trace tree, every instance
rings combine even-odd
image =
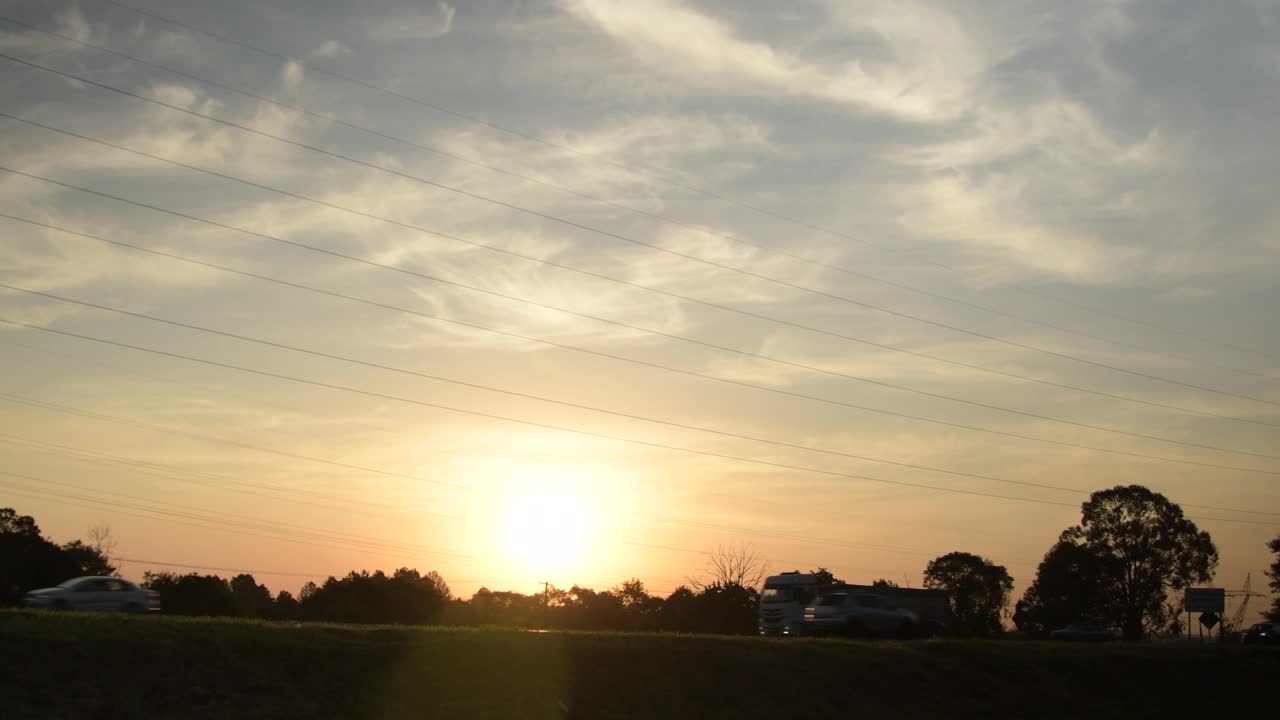
[[[945,590],[950,594],[953,626],[963,634],[984,635],[999,633],[1001,629],[1001,619],[1012,591],[1013,581],[1006,568],[974,554],[963,552],[953,552],[935,559],[928,564],[924,576],[925,588]]]
[[[1276,556],[1267,573],[1270,578],[1270,586],[1273,596],[1272,607],[1266,614],[1266,618],[1272,622],[1280,622],[1280,535],[1268,543],[1268,547]]]
[[[1075,622],[1091,622],[1108,623],[1114,615],[1107,587],[1108,558],[1087,547],[1070,540],[1060,540],[1045,556],[1039,566],[1035,580],[1017,603],[1013,617],[1015,625],[1024,632],[1041,635]]]
[[[744,545],[722,545],[708,555],[707,562],[704,572],[711,577],[710,583],[691,578],[690,583],[695,589],[701,590],[716,584],[723,586],[735,585],[754,590],[761,585],[767,574],[767,567],[764,558],[751,547]]]
[[[142,584],[159,594],[161,606],[166,614],[204,616],[235,616],[238,610],[236,601],[229,583],[219,576],[193,573],[182,575],[165,572],[145,572]]]
[[[827,588],[836,585],[843,585],[844,581],[835,577],[833,573],[824,567],[820,567],[809,572],[815,576],[817,588]]]
[[[89,541],[87,545],[94,549],[103,559],[109,565],[113,559],[118,543],[113,534],[111,527],[104,523],[100,523],[90,528],[88,532]]]
[[[757,630],[757,615],[758,595],[755,589],[732,583],[728,584],[714,583],[703,588],[696,598],[695,611],[697,631],[722,634],[754,634]]]
[[[229,585],[238,616],[254,618],[268,616],[272,609],[272,599],[270,591],[266,586],[258,584],[252,574],[239,574],[232,578]]]
[[[73,575],[87,575],[112,576],[116,574],[117,568],[110,564],[109,558],[96,547],[78,540],[74,540],[61,546],[64,564],[69,577]]]
[[[1161,494],[1139,485],[1129,485],[1096,492],[1083,504],[1081,524],[1064,531],[1060,540],[1080,545],[1102,562],[1109,620],[1120,626],[1126,640],[1139,641],[1148,632],[1169,626],[1166,599],[1171,592],[1181,591],[1195,583],[1209,582],[1218,563],[1218,552],[1209,534],[1199,530],[1195,523],[1185,517],[1181,508]]]
[[[299,604],[292,594],[285,590],[281,590],[275,598],[270,614],[271,617],[279,619],[293,619],[299,617]]]
[[[883,590],[894,589],[900,588],[900,586],[895,582],[891,580],[881,578],[876,580],[872,583],[872,587]]]

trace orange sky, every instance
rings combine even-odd
[[[1237,8],[1228,39],[1188,38],[1155,50],[1144,39],[1174,18],[1146,9],[937,7],[923,3],[820,4],[795,11],[677,0],[638,5],[592,0],[506,5],[399,4],[373,10],[156,7],[157,12],[279,54],[264,55],[99,1],[18,3],[4,16],[57,35],[5,23],[0,33],[2,119],[0,190],[0,319],[0,504],[33,516],[59,542],[107,522],[118,539],[123,573],[202,567],[252,570],[275,591],[353,569],[434,568],[464,597],[481,585],[532,592],[546,582],[607,587],[634,576],[662,594],[702,572],[708,550],[747,543],[776,571],[826,566],[850,582],[884,577],[917,586],[928,559],[959,549],[1006,564],[1021,590],[1089,491],[1134,482],[1165,492],[1212,534],[1223,556],[1217,584],[1265,586],[1266,543],[1280,528],[1277,367],[1275,214],[1263,168],[1274,167],[1273,97],[1219,98],[1216,84],[1179,71],[1211,45],[1223,71],[1247,79],[1269,46]]]

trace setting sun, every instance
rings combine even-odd
[[[508,511],[506,526],[506,544],[509,555],[522,569],[540,571],[562,571],[571,568],[581,561],[587,534],[587,512],[582,496],[571,489],[551,482],[540,482],[514,495]]]

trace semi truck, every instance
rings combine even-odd
[[[759,634],[773,636],[793,636],[834,632],[854,634],[905,634],[928,637],[944,633],[950,623],[950,598],[946,591],[903,588],[890,586],[823,583],[819,575],[792,571],[768,577],[761,594],[758,612]]]

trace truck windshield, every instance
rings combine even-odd
[[[791,600],[791,593],[789,588],[781,587],[766,587],[761,597],[761,601],[765,603],[774,603],[787,602]]]
[[[761,603],[785,603],[790,602],[807,603],[813,598],[813,592],[811,588],[806,586],[766,586],[761,596]]]

